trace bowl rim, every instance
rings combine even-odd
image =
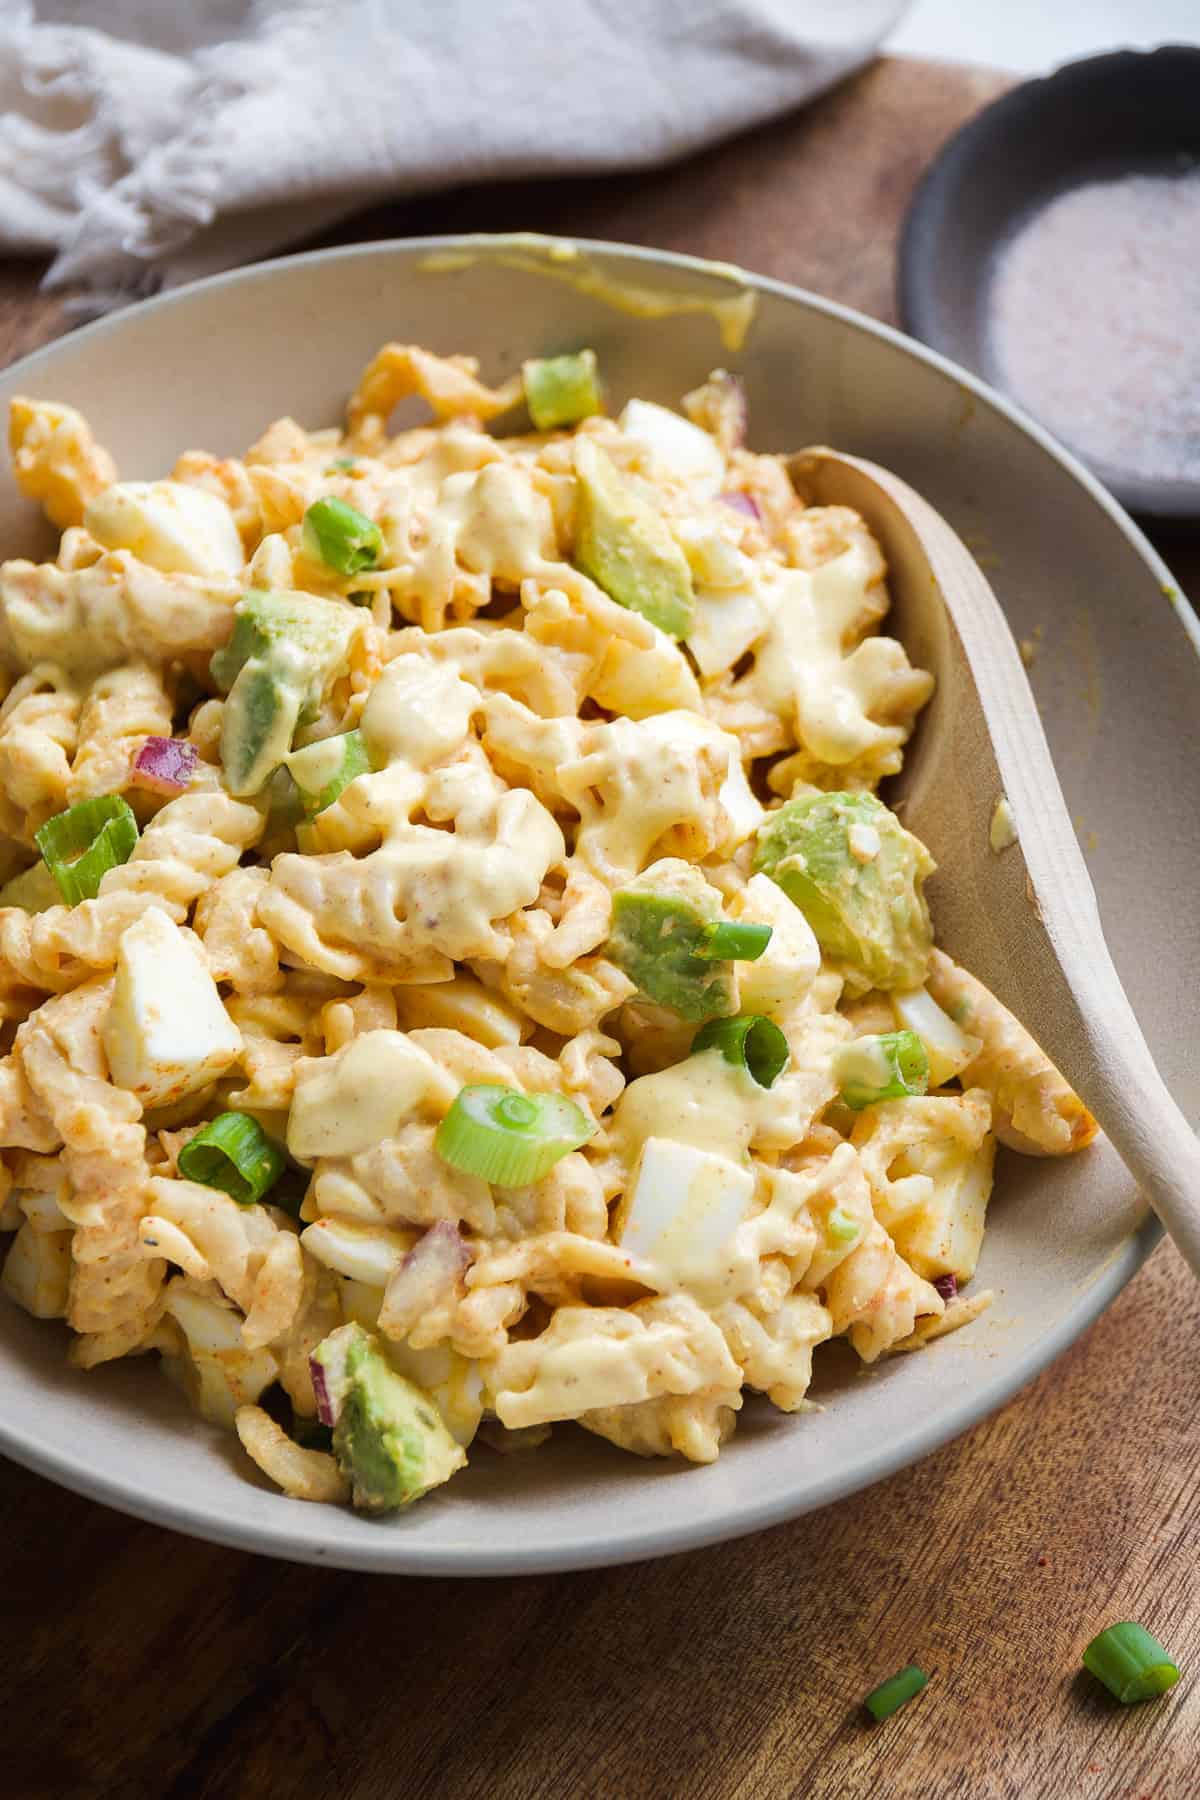
[[[963,205],[962,181],[983,156],[1000,151],[1034,119],[1060,113],[1064,105],[1077,110],[1114,82],[1143,81],[1171,63],[1187,64],[1200,82],[1200,45],[1166,43],[1147,49],[1123,48],[1069,61],[1047,73],[1018,82],[965,121],[942,145],[916,185],[904,218],[897,247],[895,289],[897,308],[904,332],[938,355],[945,355],[938,282],[932,273],[948,221]],[[1164,482],[1114,472],[1110,490],[1127,506],[1136,507],[1144,516],[1164,521],[1200,519],[1200,479]],[[1022,408],[972,370],[993,398],[999,394],[1022,423],[1030,418]],[[1074,468],[1080,459],[1068,449],[1064,459]],[[978,292],[983,276],[982,264],[975,272],[974,285]]]
[[[832,1468],[810,1481],[800,1502],[784,1496],[753,1502],[734,1513],[676,1518],[665,1508],[662,1522],[632,1535],[560,1537],[552,1549],[533,1544],[500,1553],[470,1543],[435,1549],[381,1536],[378,1544],[342,1544],[320,1536],[321,1509],[314,1509],[313,1529],[284,1522],[229,1521],[181,1496],[141,1496],[133,1482],[93,1472],[79,1454],[15,1431],[0,1414],[0,1450],[12,1460],[89,1499],[98,1500],[127,1515],[212,1543],[296,1562],[393,1574],[439,1576],[540,1574],[622,1564],[699,1549],[773,1527],[857,1492],[918,1461],[998,1410],[1083,1334],[1137,1271],[1164,1234],[1158,1220],[1149,1212],[1107,1258],[1053,1327],[1028,1346],[1005,1370],[891,1440],[851,1475]],[[101,344],[135,315],[189,305],[199,293],[297,275],[318,263],[351,259],[513,250],[537,254],[568,241],[585,255],[608,256],[763,292],[833,318],[931,367],[1004,416],[1069,473],[1123,534],[1165,591],[1178,598],[1171,608],[1200,662],[1200,626],[1166,565],[1122,507],[1083,464],[1010,400],[940,352],[861,312],[776,279],[681,253],[603,240],[522,233],[470,233],[375,240],[265,260],[187,284],[79,328],[7,366],[3,376],[34,374],[55,358],[65,342]]]

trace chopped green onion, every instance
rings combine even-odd
[[[307,553],[342,574],[351,575],[375,566],[383,546],[382,532],[376,524],[355,508],[335,497],[325,497],[313,503],[305,512],[302,529],[302,542]]]
[[[858,1110],[882,1101],[924,1095],[929,1085],[929,1062],[923,1040],[910,1029],[862,1037],[842,1045],[834,1058],[834,1074],[839,1083],[841,1100],[851,1109]]]
[[[789,1052],[786,1038],[778,1026],[766,1017],[749,1014],[711,1020],[702,1027],[692,1042],[691,1054],[718,1048],[727,1062],[746,1069],[759,1086],[769,1089],[788,1064]]]
[[[866,1709],[877,1722],[885,1720],[910,1701],[927,1685],[928,1677],[916,1665],[908,1665],[868,1694],[863,1703]]]
[[[837,1243],[848,1243],[854,1241],[860,1234],[860,1228],[857,1222],[836,1206],[827,1214],[826,1231],[829,1239]]]
[[[526,404],[535,428],[542,431],[576,423],[601,411],[602,404],[594,350],[586,349],[576,354],[565,354],[554,358],[529,360],[523,365],[522,376]]]
[[[353,730],[345,734],[317,741],[289,754],[284,761],[300,793],[306,816],[311,818],[331,805],[357,776],[370,771],[372,767],[361,731]]]
[[[765,952],[772,935],[772,926],[721,920],[710,923],[705,932],[705,943],[698,954],[713,960],[755,961]]]
[[[1138,1623],[1127,1621],[1114,1624],[1097,1635],[1084,1650],[1082,1659],[1085,1666],[1121,1704],[1129,1704],[1153,1698],[1167,1690],[1179,1680],[1180,1672],[1163,1646]]]
[[[526,1095],[514,1089],[490,1083],[464,1086],[437,1130],[434,1149],[450,1166],[501,1187],[523,1187],[537,1182],[566,1154],[579,1148],[595,1134],[596,1127],[575,1103],[557,1094]]]
[[[104,873],[128,861],[138,840],[138,827],[132,810],[121,797],[110,795],[83,800],[47,821],[34,836],[44,861],[53,876],[64,901],[70,905],[96,896]]]
[[[359,460],[353,456],[340,456],[333,459],[327,467],[326,472],[345,472],[355,469]]]
[[[282,1148],[269,1137],[255,1118],[243,1113],[230,1111],[221,1114],[203,1128],[181,1148],[177,1161],[182,1177],[228,1194],[241,1205],[250,1205],[260,1201],[284,1171],[287,1161]]]

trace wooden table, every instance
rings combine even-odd
[[[0,1589],[6,1597],[0,1688],[5,1706],[0,1791],[14,1798],[141,1799],[531,1800],[532,1796],[839,1800],[967,1797],[971,1800],[1187,1800],[1200,1793],[1200,1596],[1195,1583],[1200,1512],[1200,1295],[1167,1245],[1077,1346],[997,1416],[917,1466],[843,1503],[752,1539],[650,1565],[577,1575],[491,1582],[394,1580],[283,1565],[185,1540],[78,1499],[11,1465],[0,1465]],[[1005,84],[992,73],[885,60],[804,114],[656,176],[479,189],[373,213],[338,236],[524,227],[632,240],[733,260],[891,318],[895,231],[917,176],[944,137]],[[1192,1675],[1168,1698],[1140,1709],[1118,1709],[1078,1670],[1081,1647],[1099,1627],[1127,1615],[1151,1625]],[[60,327],[60,305],[35,297],[35,273],[12,264],[0,276],[0,355],[19,355]],[[934,1676],[927,1693],[888,1725],[867,1728],[856,1706],[864,1690],[912,1658]],[[1181,574],[1200,597],[1195,551]]]

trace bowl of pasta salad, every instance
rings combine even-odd
[[[1146,543],[1084,472],[985,388],[880,325],[741,271],[620,247],[477,238],[374,245],[292,258],[196,285],[56,343],[4,375],[12,460],[0,520],[0,981],[0,1346],[7,1388],[0,1447],[72,1487],[175,1528],[284,1556],[396,1571],[504,1573],[626,1560],[720,1540],[828,1502],[911,1461],[994,1408],[1076,1336],[1138,1267],[1157,1231],[1085,1108],[936,920],[955,872],[906,829],[897,781],[911,737],[937,716],[936,670],[905,628],[870,521],[846,506],[808,506],[787,477],[786,451],[828,441],[896,468],[954,522],[986,564],[1029,660],[1064,786],[1086,841],[1115,958],[1167,1074],[1196,1111],[1195,1048],[1171,1028],[1176,990],[1200,962],[1200,925],[1169,908],[1200,872],[1182,760],[1200,689],[1194,627]],[[994,794],[976,794],[980,831],[1003,830]]]

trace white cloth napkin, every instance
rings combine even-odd
[[[182,0],[0,0],[0,246],[11,252],[56,253],[47,285],[81,284],[100,307],[261,255],[374,201],[486,178],[610,171],[661,164],[808,100],[864,61],[904,9],[904,0]]]

